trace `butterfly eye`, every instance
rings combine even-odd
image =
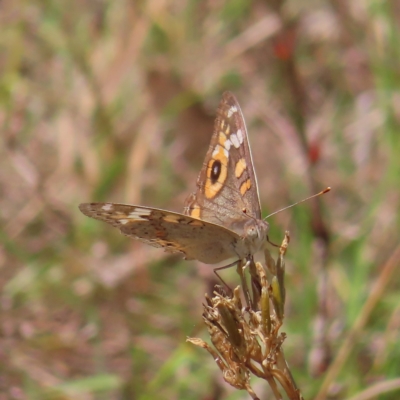
[[[221,173],[221,163],[219,160],[215,160],[212,165],[211,172],[211,180],[213,184],[217,182],[219,177]]]

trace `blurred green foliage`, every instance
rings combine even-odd
[[[379,395],[367,398],[396,399],[399,395],[398,339],[399,335],[399,276],[386,268],[391,262],[398,263],[400,147],[400,75],[399,28],[400,10],[394,2],[291,1],[140,1],[2,2],[0,6],[0,118],[2,129],[0,144],[0,307],[0,399],[243,399],[249,396],[225,385],[212,358],[184,341],[187,336],[206,336],[200,313],[204,292],[210,293],[215,282],[211,267],[185,261],[129,240],[110,227],[80,215],[77,204],[88,201],[115,201],[181,210],[186,195],[195,189],[195,181],[210,140],[216,107],[223,89],[236,92],[247,122],[264,215],[331,185],[333,190],[317,203],[306,203],[270,218],[272,242],[280,243],[287,228],[293,237],[287,255],[285,353],[304,398],[313,398],[361,314],[366,320],[352,337],[351,347],[329,387],[331,399],[354,398],[380,382]],[[254,380],[254,388],[261,398],[272,398],[264,381]],[[223,274],[233,287],[239,283],[233,270]],[[384,282],[374,302],[370,298],[378,282]]]

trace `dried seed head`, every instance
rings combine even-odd
[[[266,380],[270,385],[276,398],[282,398],[277,385],[279,383],[290,399],[302,399],[301,395],[295,385],[284,357],[282,346],[286,336],[279,333],[284,317],[285,289],[284,282],[285,263],[284,258],[289,242],[289,235],[287,231],[285,237],[279,249],[279,255],[276,264],[268,250],[265,251],[265,269],[261,263],[255,263],[251,260],[246,263],[245,268],[249,269],[252,285],[252,292],[248,288],[244,277],[243,264],[239,262],[238,271],[242,284],[243,295],[247,305],[246,309],[242,307],[240,287],[235,288],[229,296],[223,288],[217,287],[212,298],[206,295],[203,315],[214,349],[200,339],[188,338],[190,342],[207,350],[213,357],[223,374],[224,380],[237,389],[246,390],[254,400],[258,399],[250,385],[250,375],[253,374]]]

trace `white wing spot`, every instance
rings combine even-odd
[[[240,143],[237,135],[235,134],[231,134],[230,136],[230,140],[235,148],[239,148],[240,147]]]
[[[229,152],[230,148],[232,144],[232,142],[228,139],[227,139],[224,144],[225,149]]]
[[[102,205],[102,210],[106,211],[110,211],[113,207],[113,205],[109,203],[105,204],[103,207]]]
[[[236,134],[241,145],[242,143],[243,145],[244,138],[243,133],[241,129],[238,129],[237,133]]]
[[[234,105],[235,106],[231,106],[229,109],[227,115],[229,119],[234,113],[236,113],[238,111],[236,106]]]
[[[219,149],[220,147],[221,146],[217,145],[214,150],[212,154],[213,158],[214,157],[219,153]]]
[[[212,154],[213,157],[215,157],[220,153],[220,149],[222,148],[225,156],[227,158],[229,157],[229,153],[226,147],[226,144],[224,148],[223,148],[219,145],[217,145],[214,150]],[[227,140],[226,142],[228,142]]]
[[[130,217],[134,220],[147,220],[145,217],[150,215],[152,212],[152,210],[140,208],[135,208],[135,210],[129,213],[129,217]]]
[[[128,223],[130,221],[127,219],[120,219],[119,222],[124,225]]]

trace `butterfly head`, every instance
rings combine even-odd
[[[269,228],[269,224],[266,221],[254,219],[249,219],[244,225],[244,229],[243,236],[249,240],[249,241],[256,242],[264,242],[266,239],[268,232]]]
[[[268,232],[269,228],[269,224],[267,222],[253,218],[248,218],[246,222],[242,226],[242,231],[241,236],[242,240],[237,243],[236,252],[240,258],[245,258],[249,256],[249,255],[253,255],[264,247]]]

